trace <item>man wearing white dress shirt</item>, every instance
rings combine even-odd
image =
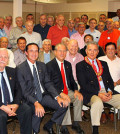
[[[20,37],[25,37],[25,38],[27,42],[27,44],[31,43],[35,43],[40,47],[38,48],[42,48],[42,42],[41,35],[36,32],[33,32],[33,28],[34,26],[33,21],[27,21],[25,26],[27,30],[28,31],[20,35]]]

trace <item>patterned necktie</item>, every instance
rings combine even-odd
[[[34,65],[33,66],[33,73],[34,83],[36,95],[39,102],[42,100],[42,94],[40,86],[38,77],[36,69]]]
[[[63,93],[68,94],[68,90],[66,84],[65,75],[63,67],[63,63],[61,63],[61,73],[63,82],[64,88]]]
[[[4,100],[4,104],[6,105],[10,103],[10,96],[8,88],[5,80],[3,74],[3,72],[1,72],[1,83],[3,92]]]
[[[92,61],[92,65],[95,72],[97,73],[97,69],[94,63],[94,61]],[[98,75],[97,78],[99,83],[100,91],[101,89],[100,82],[98,78]]]

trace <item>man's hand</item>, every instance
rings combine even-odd
[[[69,96],[62,92],[60,94],[61,98],[62,98],[68,101],[69,104],[71,101]]]
[[[18,110],[19,105],[17,104],[13,104],[9,105],[6,105],[14,112],[16,112],[17,108]]]
[[[83,97],[81,93],[77,90],[76,89],[74,95],[75,99],[77,96],[79,100],[82,101],[83,101]]]
[[[109,93],[99,93],[98,95],[101,99],[103,102],[108,102],[112,97],[111,91],[107,92]]]
[[[35,112],[36,116],[41,117],[43,117],[45,113],[45,111],[42,105],[37,101],[34,103],[35,108]]]
[[[16,113],[14,112],[13,111],[8,105],[6,106],[7,105],[2,105],[0,108],[2,110],[6,113],[9,115],[7,116],[16,116]]]
[[[65,100],[62,98],[58,96],[57,98],[56,98],[58,103],[60,106],[61,107],[67,107],[69,104],[67,100]]]

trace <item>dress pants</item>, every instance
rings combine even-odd
[[[59,125],[61,125],[63,119],[67,110],[67,108],[60,107],[57,101],[58,100],[56,100],[49,95],[44,95],[41,102],[40,103],[43,107],[47,107],[52,109],[55,110],[55,111],[51,119],[51,120]],[[38,133],[40,130],[40,123],[42,118],[41,117],[37,117],[35,114],[35,108],[33,104],[30,104],[30,105],[32,109],[33,114],[32,119],[32,127],[34,131]]]
[[[102,102],[101,98],[96,95],[93,95],[90,101],[91,107],[91,111],[90,112],[91,116],[92,126],[99,126],[100,124],[100,120],[104,105],[103,107],[103,102],[103,100]],[[106,102],[104,102],[105,103],[109,104],[118,109],[120,109],[120,94],[115,94],[117,95],[112,95],[112,99],[110,101]]]
[[[71,103],[73,103],[74,119],[74,121],[82,121],[82,107],[83,103],[81,100],[80,102],[78,98],[74,98],[74,92],[71,90],[68,91],[68,96],[70,97],[71,101]],[[68,109],[63,120],[62,125],[71,125],[72,124],[70,112],[70,106],[69,104]]]
[[[26,104],[22,104],[20,105],[19,106],[19,107],[16,112],[18,120],[19,120],[20,124],[20,134],[32,134],[32,117],[31,119],[32,115],[32,111],[30,107]],[[6,113],[2,110],[0,110],[0,134],[7,134],[7,119],[8,117]]]

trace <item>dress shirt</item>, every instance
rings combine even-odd
[[[11,44],[12,48],[17,48],[17,39],[19,38],[22,33],[26,32],[26,29],[24,28],[20,29],[19,27],[13,27],[15,28],[11,29],[9,39],[9,43]]]
[[[85,30],[86,35],[87,34],[91,34],[93,36],[94,40],[94,41],[98,42],[100,38],[101,34],[98,30],[94,29],[94,31],[92,33],[89,27],[88,29]]]
[[[42,39],[42,40],[46,39],[49,29],[51,26],[47,24],[45,25],[47,26],[43,27],[39,24],[37,24],[36,26],[35,24],[33,31],[39,33],[41,35]]]
[[[33,65],[34,65],[36,69],[39,82],[40,88],[42,93],[44,93],[44,91],[40,82],[40,81],[37,68],[36,63],[32,64],[28,59],[27,61],[29,66],[33,76]]]
[[[17,66],[23,62],[27,59],[26,56],[25,52],[24,54],[20,49],[16,49],[18,50],[14,51],[14,61],[16,65]]]
[[[7,49],[9,57],[8,65],[7,66],[14,68],[16,67],[16,65],[14,61],[14,55],[12,51],[8,49]]]
[[[101,89],[105,89],[105,87],[102,79],[101,81],[99,81],[101,88]],[[94,65],[95,65],[97,69],[97,73],[99,71],[99,67],[98,67],[96,59],[94,59]],[[91,63],[92,65],[92,60],[89,58],[88,58]]]
[[[11,90],[11,89],[7,75],[5,68],[3,71],[3,76],[7,85],[10,97],[10,102],[13,102],[13,96]],[[4,99],[3,90],[1,84],[1,79],[2,75],[0,71],[0,87],[2,98],[2,103],[4,103]]]
[[[72,66],[72,70],[75,82],[76,80],[77,82],[76,71],[76,64],[81,61],[85,59],[84,58],[81,54],[77,53],[74,58],[72,58],[68,50],[66,56],[65,60],[66,60],[70,62]]]
[[[85,44],[84,43],[84,37],[86,34],[85,32],[82,36],[78,33],[80,32],[78,32],[74,34],[70,37],[70,39],[74,39],[78,42],[78,46],[80,49],[84,48]]]
[[[110,60],[107,56],[108,55],[100,57],[99,56],[99,60],[101,60],[107,62],[110,73],[112,78],[114,82],[117,82],[120,78],[120,60],[116,55],[114,60]]]
[[[67,89],[69,90],[67,82],[65,69],[64,66],[64,62],[60,62],[56,57],[56,60],[58,64],[60,71],[61,73],[61,63],[63,63],[63,66],[65,77]],[[61,74],[61,76],[62,76],[62,75]]]
[[[39,47],[42,48],[42,42],[41,35],[40,34],[36,32],[32,32],[32,34],[30,34],[27,32],[24,33],[20,35],[20,37],[24,37],[26,40],[28,45],[30,43],[34,43],[38,44]]]
[[[51,27],[50,28],[47,35],[47,39],[50,39],[51,40],[51,44],[54,46],[59,43],[61,43],[62,38],[64,37],[68,37],[69,38],[68,28],[65,26],[62,27],[62,29],[59,29],[57,25]]]
[[[45,64],[49,62],[50,60],[50,52],[46,53],[44,50],[44,62]]]
[[[4,29],[0,29],[0,38],[3,37],[7,37],[7,35]]]
[[[74,28],[71,32],[68,28],[69,36],[70,38],[71,36],[72,35],[77,32]]]

